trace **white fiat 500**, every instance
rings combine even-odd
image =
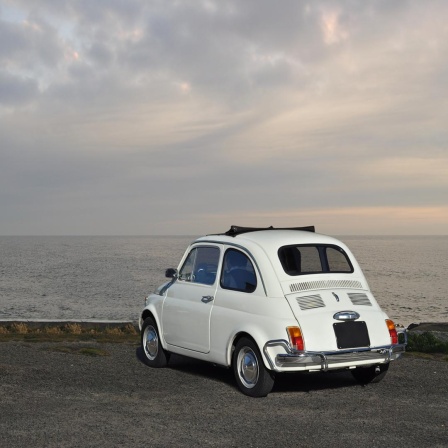
[[[177,269],[168,269],[165,274],[171,280],[147,297],[144,309],[140,317],[141,340],[145,363],[153,367],[166,366],[171,352],[233,368],[237,385],[244,394],[255,397],[266,396],[272,389],[276,372],[319,371],[350,369],[355,378],[362,383],[377,382],[385,376],[390,362],[398,358],[405,350],[405,335],[400,339],[394,324],[379,307],[356,260],[343,243],[331,237],[314,233],[314,226],[289,229],[232,227],[227,233],[200,237],[188,247]]]

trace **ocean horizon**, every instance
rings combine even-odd
[[[0,319],[37,320],[136,320],[143,307],[144,297],[165,281],[164,273],[166,268],[177,266],[186,248],[198,236],[190,235],[140,235],[136,236],[90,235],[0,235]],[[348,245],[361,266],[374,295],[386,313],[398,324],[407,325],[413,322],[448,322],[448,279],[446,275],[448,264],[448,235],[334,235]]]

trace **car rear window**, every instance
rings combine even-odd
[[[284,270],[289,275],[294,276],[307,274],[324,273],[349,273],[353,272],[353,267],[348,257],[343,249],[334,245],[292,245],[281,247],[278,251],[279,259]]]

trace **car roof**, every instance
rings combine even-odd
[[[332,237],[308,231],[283,229],[264,229],[262,230],[256,230],[235,235],[236,236],[229,236],[225,234],[209,235],[199,238],[194,242],[218,242],[226,244],[246,246],[249,248],[252,246],[259,246],[270,252],[273,250],[277,251],[279,247],[298,244],[335,244],[339,246],[343,245],[340,241]]]
[[[267,290],[269,295],[275,295],[280,292],[274,290],[279,284],[270,277],[271,271],[268,266],[272,266],[275,277],[288,285],[292,282],[297,281],[297,279],[288,275],[285,271],[281,264],[278,253],[279,249],[284,246],[299,245],[336,245],[348,254],[355,272],[350,274],[351,279],[354,275],[363,276],[356,261],[353,257],[348,247],[342,242],[332,237],[308,231],[283,229],[264,229],[241,233],[234,236],[230,236],[225,234],[213,235],[208,235],[197,239],[193,244],[197,243],[208,244],[217,243],[236,247],[247,252],[256,263],[258,267],[263,273]],[[329,274],[322,274],[326,276]],[[339,276],[342,274],[335,274]]]

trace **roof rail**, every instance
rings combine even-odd
[[[272,226],[264,228],[246,227],[232,225],[230,229],[223,234],[225,235],[234,237],[241,234],[246,233],[257,231],[274,230],[297,230],[304,231],[315,232],[315,227],[313,226],[298,227],[282,228],[275,228]]]

